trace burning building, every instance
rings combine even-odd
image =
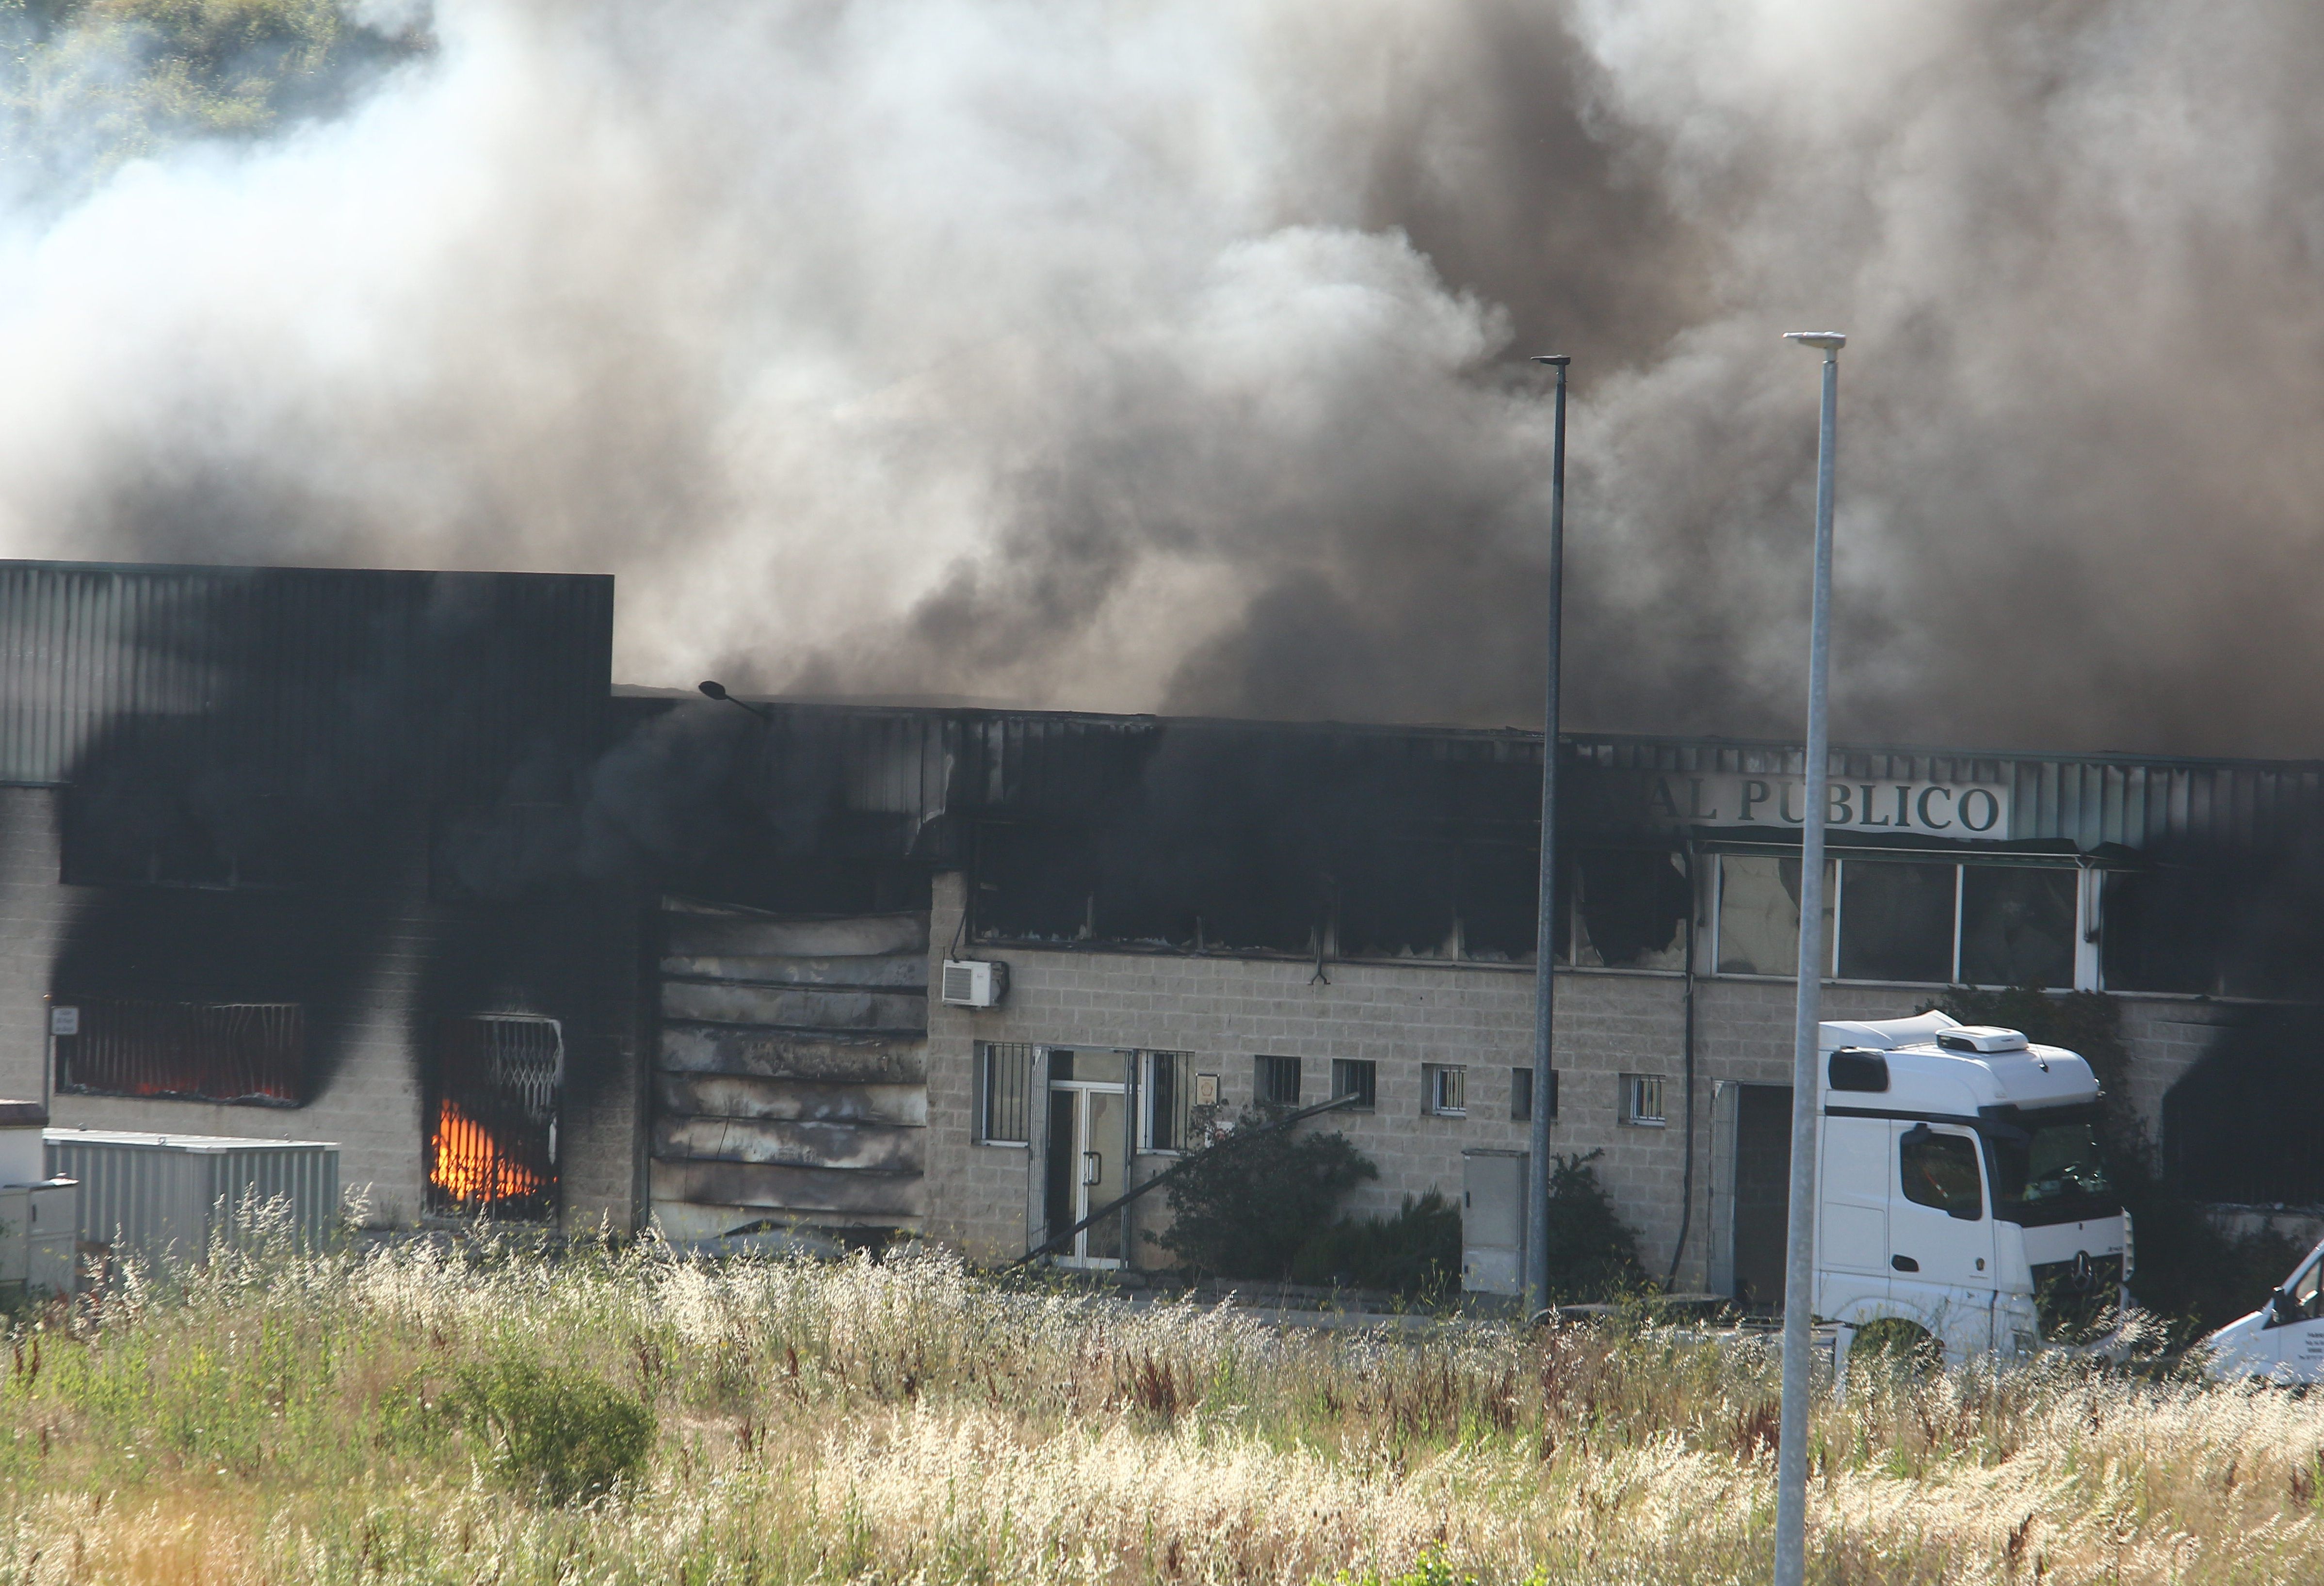
[[[6,688],[0,707],[0,831],[11,939],[2,1089],[50,1098],[60,1123],[164,1132],[318,1137],[342,1141],[347,1182],[364,1187],[379,1220],[502,1210],[630,1223],[634,1198],[634,915],[613,892],[576,884],[557,899],[501,897],[471,883],[457,838],[485,814],[552,825],[604,745],[613,581],[586,576],[5,563],[0,568]]]
[[[0,853],[11,927],[1,1088],[51,1097],[61,1122],[155,1130],[335,1139],[381,1222],[490,1215],[710,1237],[767,1225],[925,1232],[994,1259],[1034,1247],[1191,1147],[1197,1108],[1359,1097],[1335,1121],[1383,1170],[1359,1211],[1434,1187],[1469,1199],[1479,1285],[1499,1285],[1532,1108],[1549,1111],[1557,1150],[1591,1151],[1652,1261],[1685,1285],[1768,1296],[1778,1278],[1797,916],[1801,751],[1785,743],[1579,734],[1564,741],[1556,939],[1536,940],[1541,736],[1536,733],[773,702],[751,711],[610,687],[611,580],[586,576],[0,565]],[[2324,765],[1851,748],[1834,752],[1828,1017],[1904,1015],[1962,985],[2098,991],[2118,1010],[2130,1062],[2118,1079],[2185,1188],[2218,1203],[2324,1203],[2310,1142],[2324,1119],[2319,1068],[2288,1010],[2316,1000]],[[1098,1266],[1155,1260],[1153,1201],[1074,1236],[1064,1259]],[[1529,1088],[1533,980],[1545,946],[1561,975],[1554,1089]]]

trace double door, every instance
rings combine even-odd
[[[1129,1159],[1132,1147],[1130,1053],[1051,1048],[1048,1056],[1046,1214],[1049,1237],[1055,1238],[1125,1193],[1129,1185]],[[1127,1255],[1125,1215],[1118,1210],[1074,1233],[1056,1256],[1062,1264],[1097,1268],[1121,1267]]]

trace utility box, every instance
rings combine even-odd
[[[1525,1197],[1528,1154],[1522,1151],[1477,1148],[1463,1151],[1464,1186],[1462,1200],[1462,1288],[1468,1293],[1515,1295],[1522,1291],[1526,1216]]]
[[[283,1203],[283,1232],[303,1249],[320,1249],[337,1227],[339,1195],[339,1148],[336,1143],[50,1128],[44,1137],[48,1172],[80,1181],[78,1238],[150,1262],[201,1260],[215,1237],[238,1243],[244,1217],[271,1203]]]
[[[43,1130],[48,1116],[45,1107],[32,1101],[0,1100],[0,1306],[12,1306],[48,1295],[71,1292],[75,1270],[79,1185],[69,1178],[50,1178],[46,1168]]]
[[[0,1185],[0,1307],[74,1291],[80,1185],[68,1177],[33,1183]]]

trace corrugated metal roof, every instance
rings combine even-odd
[[[576,764],[601,745],[611,666],[613,580],[609,576],[156,566],[0,561],[0,782],[58,785],[83,779],[96,761],[161,754],[175,766],[226,764],[276,783],[305,784],[417,755],[431,788],[493,788],[519,760],[549,748]]]
[[[1299,747],[1305,765],[1333,774],[1394,774],[1404,787],[1426,786],[1452,820],[1526,822],[1538,789],[1541,734],[1515,730],[1275,723],[1072,713],[769,701],[779,727],[770,743],[777,755],[819,759],[837,767],[850,809],[909,817],[917,830],[945,816],[1049,819],[1083,812],[1145,779],[1168,743],[1231,756],[1248,746]],[[1841,745],[1831,755],[1836,779],[2007,785],[2012,791],[2008,841],[2098,848],[2262,848],[2324,824],[2324,763]],[[1799,777],[1804,753],[1797,744],[1683,736],[1572,733],[1564,739],[1571,764],[1619,772],[1713,772]]]

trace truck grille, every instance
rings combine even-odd
[[[2105,1256],[2034,1265],[2032,1271],[2043,1335],[2051,1342],[2070,1342],[2082,1341],[2111,1326],[2116,1319],[2123,1276],[2121,1257]]]

